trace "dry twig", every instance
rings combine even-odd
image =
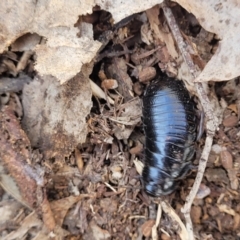
[[[162,213],[162,208],[161,204],[158,204],[158,208],[156,221],[153,227],[152,228],[152,239],[155,240],[155,239],[157,240],[158,238],[157,229],[161,219]]]
[[[187,240],[188,235],[189,235],[187,230],[180,218],[176,213],[172,207],[165,201],[161,201],[161,205],[164,212],[171,218],[173,222],[177,222],[179,227],[178,232],[179,236],[181,239],[182,240]]]
[[[206,166],[206,165],[213,141],[213,137],[218,126],[216,120],[213,115],[213,110],[212,108],[206,92],[205,91],[202,83],[194,83],[196,89],[201,103],[203,107],[206,116],[207,122],[206,127],[207,131],[207,135],[204,148],[199,162],[198,172],[193,186],[186,200],[186,202],[182,210],[185,217],[187,230],[189,235],[189,239],[192,240],[194,239],[194,236],[192,222],[190,216],[190,212],[192,203],[195,197],[201,183]],[[169,26],[175,39],[182,56],[188,67],[190,72],[195,80],[199,74],[199,72],[195,66],[190,55],[186,49],[187,49],[186,45],[170,8],[163,6],[163,10]]]

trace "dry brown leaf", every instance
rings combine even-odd
[[[23,103],[24,111],[23,126],[31,142],[32,146],[40,146],[44,153],[46,158],[50,158],[54,157],[57,159],[62,160],[72,152],[76,145],[85,141],[87,130],[86,120],[85,119],[90,110],[92,105],[91,96],[91,92],[88,75],[89,75],[89,70],[84,67],[82,72],[66,84],[61,85],[52,77],[46,76],[45,78],[41,78],[38,76],[28,85],[23,88]]]
[[[100,205],[104,212],[105,211],[111,213],[113,213],[117,211],[118,204],[116,200],[109,198],[104,198],[100,200]]]
[[[81,195],[79,196],[72,196],[65,198],[59,200],[53,201],[50,203],[51,209],[52,211],[57,224],[60,226],[62,226],[63,221],[69,209],[70,208],[77,202],[81,200],[81,199],[86,196]]]
[[[49,231],[53,231],[56,226],[56,223],[52,212],[50,206],[49,202],[47,198],[45,189],[43,190],[44,194],[41,204],[39,208],[41,212],[41,214],[44,224],[47,228]]]
[[[207,31],[212,32],[218,35],[221,40],[218,48],[215,54],[207,64],[201,73],[197,78],[196,81],[200,81],[200,82],[213,80],[216,81],[220,81],[232,79],[240,75],[240,67],[239,63],[240,57],[240,50],[239,46],[240,36],[239,34],[240,28],[239,20],[240,16],[240,6],[238,1],[234,0],[228,0],[224,1],[218,0],[197,0],[193,1],[185,0],[173,0],[177,2],[189,12],[193,13],[200,23]]]
[[[0,48],[1,53],[18,38],[29,32],[33,32],[47,39],[45,45],[38,46],[36,50],[37,57],[37,63],[36,68],[42,76],[43,74],[55,76],[62,84],[73,77],[81,70],[82,65],[90,62],[95,56],[102,43],[93,40],[92,24],[81,23],[80,32],[81,37],[76,36],[80,30],[73,26],[81,15],[91,14],[94,6],[98,5],[102,9],[111,12],[116,22],[130,15],[144,10],[161,2],[154,0],[146,2],[140,0],[136,0],[130,3],[119,0],[115,0],[110,3],[106,0],[84,1],[46,1],[42,0],[38,1],[24,1],[20,2],[16,0],[3,0],[0,10],[0,27],[1,31]]]

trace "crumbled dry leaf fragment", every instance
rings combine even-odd
[[[151,30],[152,30],[154,35],[154,39],[159,42],[158,43],[157,45],[160,43],[165,43],[169,53],[173,59],[176,59],[178,56],[178,52],[175,46],[173,37],[172,36],[171,32],[167,29],[166,30],[159,20],[159,16],[160,10],[158,6],[156,6],[146,11],[149,21]]]
[[[109,121],[110,120],[117,124],[114,130],[114,135],[115,135],[117,139],[128,139],[134,128],[137,123],[140,122],[142,113],[141,110],[141,103],[139,99],[137,98],[132,99],[134,100],[129,101],[124,104],[121,105],[121,109],[123,110],[120,115],[121,116],[115,117],[109,117]]]
[[[220,183],[220,182],[223,183],[228,184],[229,182],[229,180],[225,171],[221,168],[216,168],[212,169],[208,168],[205,173],[205,176],[209,182]]]
[[[24,87],[23,94],[23,103],[24,111],[23,126],[31,142],[32,146],[38,146],[43,152],[46,158],[55,158],[61,161],[73,151],[77,144],[84,142],[87,134],[86,117],[90,110],[92,105],[91,98],[91,90],[88,76],[90,70],[84,67],[83,71],[74,78],[70,80],[67,84],[61,85],[57,82],[55,78],[48,76],[42,78],[38,76],[28,85]]]
[[[238,105],[236,104],[231,104],[226,108],[230,109],[237,114],[238,114]]]
[[[138,75],[140,83],[141,82],[147,82],[153,79],[156,75],[156,68],[152,67],[146,67],[144,68],[139,71],[139,75]]]
[[[115,79],[117,80],[118,84],[118,89],[117,89],[124,98],[125,101],[132,99],[131,90],[132,92],[132,84],[133,86],[132,80],[129,76],[127,72],[128,68],[127,67],[126,61],[122,58],[114,58],[111,64],[107,67],[107,71],[106,71],[110,76],[110,78]]]
[[[226,127],[233,127],[237,125],[238,123],[238,117],[233,115],[232,115],[230,116],[229,116],[223,119],[223,120],[222,124]]]
[[[154,219],[150,219],[144,223],[141,227],[142,234],[146,237],[150,237],[150,236],[152,232],[152,227],[154,226],[155,222],[155,220]]]
[[[31,228],[35,228],[39,230],[42,228],[42,221],[38,218],[36,213],[32,212],[26,217],[22,220],[21,225],[20,227],[6,236],[5,237],[4,239],[6,240],[17,239],[23,239],[24,237],[28,232]]]
[[[129,151],[131,154],[135,154],[139,155],[143,150],[143,144],[139,141],[137,141],[136,146],[131,148]]]
[[[105,240],[110,239],[111,236],[109,232],[108,231],[101,228],[93,221],[92,221],[89,226],[89,229],[88,234],[87,234],[85,239],[90,239],[101,240]]]
[[[16,215],[16,213],[18,213],[22,207],[22,205],[18,202],[15,200],[5,200],[0,202],[0,214],[1,218],[0,221],[0,225],[1,225],[7,222],[12,220]]]
[[[224,151],[221,151],[220,155],[222,166],[227,170],[232,169],[233,167],[233,160],[232,156],[230,152],[226,150],[222,150]]]
[[[62,226],[62,224],[67,213],[67,212],[73,205],[74,204],[80,200],[83,199],[84,196],[80,195],[81,196],[72,196],[65,198],[59,200],[53,201],[50,203],[51,209],[52,211],[57,224],[60,226]]]
[[[196,81],[200,81],[200,82],[213,80],[216,81],[220,81],[232,79],[240,75],[240,67],[239,63],[240,49],[239,47],[240,35],[238,34],[240,30],[239,17],[240,19],[240,6],[238,1],[234,0],[220,1],[222,0],[198,0],[194,1],[182,0],[174,0],[178,3],[189,12],[193,13],[200,23],[207,31],[212,32],[218,35],[221,40],[218,48],[215,54],[207,64],[201,74],[197,77]]]
[[[199,206],[193,206],[191,209],[191,216],[192,220],[195,224],[199,224],[201,223],[202,211],[201,207]]]

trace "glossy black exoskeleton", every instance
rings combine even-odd
[[[184,177],[190,168],[192,159],[195,152],[195,148],[194,144],[196,140],[198,120],[195,109],[195,105],[182,81],[181,81],[165,76],[154,80],[150,83],[145,92],[143,99],[143,123],[146,140],[145,145],[145,159],[143,173],[143,181],[146,192],[154,196],[158,196],[170,194],[176,187],[179,179]]]

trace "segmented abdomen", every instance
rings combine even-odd
[[[197,121],[194,103],[190,97],[189,94],[182,81],[178,81],[174,79],[165,76],[152,81],[147,88],[143,98],[143,122],[146,139],[145,146],[145,162],[143,172],[143,180],[145,184],[145,190],[149,193],[155,196],[170,194],[175,188],[177,178],[184,176],[188,170],[194,153],[194,143],[196,136]]]

